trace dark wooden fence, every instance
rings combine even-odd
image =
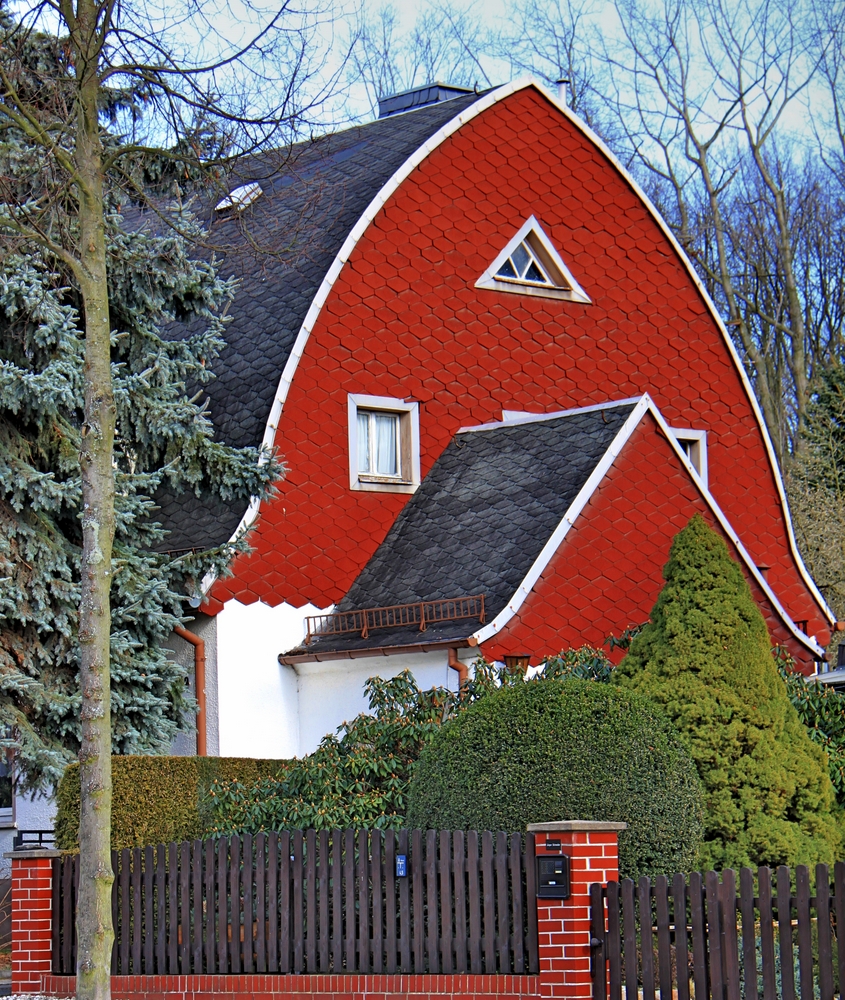
[[[112,902],[116,936],[112,960],[112,974],[371,973],[526,973],[538,971],[533,835],[443,831],[316,831],[311,830],[168,844],[112,853],[115,878]],[[78,855],[54,861],[53,967],[56,974],[76,973],[75,904],[79,876]],[[397,857],[404,856],[406,876],[397,873]]]
[[[741,869],[737,887],[735,871],[696,873],[666,878],[631,880],[591,886],[591,919],[593,1000],[614,1000],[621,1000],[624,986],[626,1000],[654,1000],[656,989],[663,1000],[781,1000],[832,1000],[845,986],[845,863],[836,863],[832,882],[827,865],[816,866],[814,893],[809,868]]]

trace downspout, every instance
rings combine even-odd
[[[466,681],[468,676],[468,669],[466,665],[458,659],[457,653],[457,649],[453,647],[448,647],[448,666],[456,671],[458,675],[459,687],[463,685]]]
[[[195,681],[196,696],[198,707],[196,726],[197,730],[197,756],[203,757],[207,756],[207,730],[205,669],[206,665],[205,642],[202,638],[181,626],[177,626],[174,630],[177,635],[194,647]]]

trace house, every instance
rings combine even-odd
[[[482,93],[437,85],[385,100],[379,120],[294,147],[283,165],[257,160],[240,167],[230,197],[208,212],[213,233],[233,247],[223,270],[241,278],[218,378],[208,389],[210,410],[223,438],[233,444],[277,446],[289,470],[275,498],[259,508],[168,497],[161,510],[175,551],[221,543],[251,523],[253,554],[237,559],[230,577],[204,581],[196,621],[173,643],[176,654],[201,665],[200,752],[281,758],[311,751],[321,736],[362,709],[365,677],[411,668],[421,684],[455,684],[475,656],[527,655],[532,665],[568,646],[597,642],[645,619],[658,591],[672,536],[698,512],[728,540],[777,641],[786,644],[806,674],[815,672],[836,623],[798,555],[774,453],[745,368],[688,258],[634,181],[595,135],[540,85],[524,80]],[[278,243],[278,253],[256,253],[250,233]]]

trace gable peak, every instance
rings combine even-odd
[[[533,214],[511,239],[476,283],[476,287],[556,298],[590,304],[590,298],[578,283],[536,218]]]

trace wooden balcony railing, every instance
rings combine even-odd
[[[306,618],[307,635],[304,643],[309,644],[313,638],[358,632],[362,638],[367,638],[371,630],[376,629],[418,626],[419,631],[425,631],[429,624],[471,618],[477,618],[482,625],[485,620],[484,595],[450,598],[406,604],[338,612]]]

